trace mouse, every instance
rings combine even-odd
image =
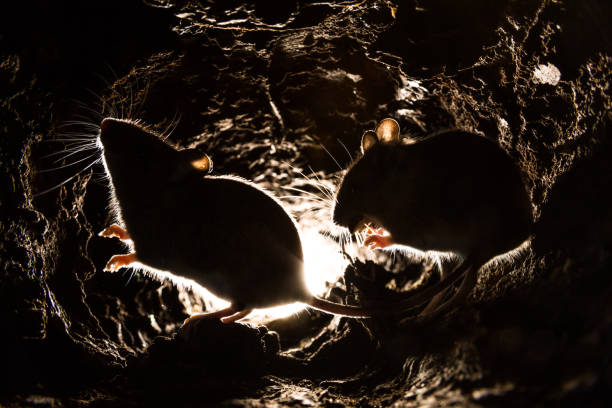
[[[200,319],[218,319],[227,324],[246,317],[254,308],[265,308],[299,302],[323,312],[350,317],[371,317],[374,313],[358,306],[338,304],[312,295],[305,284],[302,245],[297,225],[278,199],[257,185],[237,176],[212,174],[212,159],[197,149],[176,149],[147,127],[134,121],[106,117],[101,123],[98,139],[105,170],[108,177],[115,222],[98,234],[106,238],[117,238],[129,244],[130,253],[113,255],[105,266],[105,271],[113,271],[132,266],[143,267],[147,270],[170,272],[174,275],[195,281],[213,294],[230,302],[230,306],[221,310],[190,316],[182,327],[188,327]]]
[[[362,231],[365,235],[364,245],[372,250],[407,246],[423,251],[453,252],[464,260],[450,273],[443,273],[440,281],[422,293],[405,301],[404,307],[430,300],[418,317],[435,316],[464,300],[476,284],[478,270],[491,259],[519,247],[530,238],[532,231],[532,207],[518,167],[504,150],[494,142],[480,135],[457,129],[441,131],[417,141],[409,138],[401,138],[399,124],[390,117],[379,122],[375,129],[366,131],[361,138],[361,155],[351,164],[343,177],[335,196],[332,217],[333,221],[354,233]],[[448,299],[448,290],[458,279],[462,279],[456,293]]]

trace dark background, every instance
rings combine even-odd
[[[17,2],[0,10],[0,163],[1,171],[0,252],[1,386],[0,402],[8,406],[80,406],[205,405],[259,406],[276,401],[280,406],[320,405],[331,406],[509,405],[607,406],[612,378],[610,362],[612,340],[610,166],[610,5],[604,1],[443,1],[285,2],[109,1],[104,2],[54,1]],[[155,130],[174,129],[171,140],[177,147],[199,146],[214,156],[216,173],[241,175],[281,195],[281,187],[310,182],[289,165],[316,172],[324,182],[334,183],[338,168],[322,145],[345,167],[350,160],[339,140],[355,155],[362,132],[386,116],[397,118],[403,133],[417,138],[450,126],[478,132],[500,144],[521,168],[538,224],[526,254],[480,272],[478,285],[467,303],[446,317],[420,325],[402,325],[392,318],[369,321],[338,319],[312,312],[260,326],[239,324],[204,327],[196,345],[174,338],[188,303],[202,304],[192,292],[137,276],[101,273],[107,258],[121,248],[95,235],[109,222],[106,187],[96,166],[45,194],[35,196],[77,173],[78,165],[46,172],[57,165],[47,155],[63,149],[59,134],[88,131],[83,124],[66,125],[74,119],[96,124],[112,111],[148,122]],[[355,302],[382,296],[402,296],[400,288],[420,275],[422,263],[402,259],[393,267],[357,260],[331,292],[332,297]],[[560,81],[537,81],[536,69],[551,64],[560,72]],[[304,200],[287,201],[287,207],[300,215],[300,225],[321,219],[300,213]]]

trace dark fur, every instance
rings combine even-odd
[[[480,136],[459,130],[454,130],[435,135],[413,144],[387,143],[376,143],[348,170],[338,191],[333,216],[335,223],[352,228],[365,216],[385,227],[390,232],[394,242],[423,250],[452,251],[465,256],[475,253],[486,260],[517,247],[529,237],[532,223],[531,206],[518,169],[507,154],[494,143]]]
[[[104,157],[123,225],[132,238],[137,257],[145,265],[196,281],[218,296],[246,308],[262,308],[300,301],[307,302],[311,297],[305,286],[303,276],[303,258],[299,234],[294,222],[276,199],[251,183],[235,177],[215,177],[193,168],[189,163],[198,157],[198,153],[190,150],[178,151],[139,125],[125,121],[107,120],[102,127],[100,139],[104,149]]]

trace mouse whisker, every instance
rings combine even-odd
[[[67,144],[65,144],[63,149],[47,154],[41,157],[41,159],[46,159],[52,157],[69,153],[82,149],[93,149],[96,143],[88,142],[70,142]],[[45,142],[52,142],[50,141],[42,141]],[[58,143],[63,143],[62,141]]]
[[[89,141],[82,141],[64,142],[65,144],[65,150],[71,150],[83,148],[96,148],[97,150],[97,144],[95,140],[91,140]]]
[[[85,104],[80,103],[78,108],[85,110],[85,113],[77,113],[73,114],[71,120],[63,121],[61,127],[66,127],[72,125],[83,125],[87,124],[91,127],[99,127],[98,119],[101,115],[97,111],[97,110],[89,107]]]
[[[352,155],[348,149],[347,148],[345,144],[338,138],[336,138],[337,142],[342,146],[348,155],[352,163],[354,160]]]
[[[52,141],[65,140],[69,141],[76,140],[91,140],[96,139],[98,131],[98,127],[91,132],[79,128],[73,131],[63,130],[59,132],[55,132],[55,137],[46,141]],[[70,127],[66,126],[60,127],[58,125],[58,129],[74,128],[78,126],[72,124]]]
[[[72,136],[65,134],[67,135],[61,135],[67,138],[61,139],[58,138],[56,139],[45,140],[44,142],[59,142],[68,143],[85,142],[90,143],[94,141],[95,137],[88,138],[82,137],[81,138],[77,137],[70,137]]]
[[[50,188],[37,193],[33,194],[34,197],[38,197],[56,189],[59,188],[65,184],[72,180],[78,176],[84,171],[90,168],[97,163],[101,162],[102,158],[100,157],[80,170],[75,174],[56,185]]]
[[[65,138],[59,138],[50,140],[46,140],[46,142],[53,142],[64,143],[66,147],[69,147],[83,145],[96,145],[96,137],[87,138],[79,137],[74,137],[70,135],[60,135]]]
[[[318,209],[308,209],[297,216],[298,220],[300,221],[305,218],[312,218],[315,213],[319,211]],[[316,217],[314,218],[320,218],[318,217],[314,216]]]
[[[130,82],[129,91],[129,103],[127,113],[127,117],[128,119],[133,117],[132,112],[132,110],[134,106],[134,98],[132,85]]]
[[[58,126],[59,128],[76,125],[81,126],[86,126],[92,128],[97,127],[96,123],[99,123],[103,117],[100,112],[96,109],[92,108],[87,104],[79,100],[75,99],[71,99],[72,102],[77,105],[80,110],[84,111],[88,114],[80,113],[76,113],[72,115],[72,117],[80,119],[79,121],[74,120],[72,121],[65,122],[61,125]],[[94,95],[96,99],[100,100],[100,96]]]
[[[333,194],[332,190],[328,187],[317,177],[315,172],[311,169],[312,174],[318,179],[314,180],[310,177],[301,171],[294,167],[290,165],[291,168],[308,181],[309,185],[316,187],[330,202],[333,202]]]
[[[321,197],[311,192],[295,187],[283,186],[282,188],[287,190],[299,192],[305,194],[314,200],[325,202],[324,198]]]
[[[74,121],[71,123],[65,123],[58,125],[53,139],[49,141],[74,141],[87,140],[92,141],[96,139],[99,132],[99,127],[87,122],[78,122]]]
[[[97,109],[91,107],[91,104],[86,103],[79,99],[72,98],[72,101],[84,110],[89,112],[94,116],[93,121],[98,118],[103,118],[102,113]],[[85,92],[89,94],[95,101],[101,102],[102,98],[100,94],[94,91],[90,88],[84,88]],[[107,81],[105,88],[108,88],[108,83]]]
[[[319,143],[319,144],[324,151],[325,151],[338,167],[340,169],[338,170],[343,170],[343,168],[335,158],[322,143]]]
[[[100,115],[100,120],[106,116],[114,117],[118,117],[118,112],[115,105],[110,103],[100,95],[90,90],[90,94],[91,93],[99,100],[101,104],[101,108],[99,113]],[[108,112],[107,116],[104,112]]]
[[[348,233],[351,238],[351,242],[352,240],[354,244],[355,245],[359,247],[363,245],[365,241],[365,238],[363,234],[361,233],[357,233],[351,234],[350,232]]]
[[[72,121],[67,121],[62,123],[62,124],[57,125],[57,129],[62,129],[69,128],[80,127],[92,130],[92,131],[96,132],[99,130],[99,126],[96,124],[87,120],[70,120]]]
[[[92,108],[83,103],[80,103],[80,108],[86,111],[90,116],[83,114],[76,114],[75,117],[81,119],[81,125],[87,125],[92,128],[98,128],[98,125],[103,118],[103,115],[100,114],[97,109]]]
[[[352,259],[352,257],[348,256],[346,249],[348,247],[354,246],[354,244],[350,235],[344,232],[340,233],[337,238],[340,249],[343,255],[344,256]]]
[[[83,146],[75,146],[67,148],[64,149],[59,151],[53,152],[44,156],[41,157],[41,159],[45,159],[53,157],[60,155],[64,155],[68,153],[71,153],[75,151],[82,151],[98,149],[93,146],[81,145]],[[62,156],[60,160],[64,158],[66,158]]]
[[[40,170],[39,169],[38,173],[45,173],[60,170],[77,164],[87,160],[97,155],[98,153],[96,152],[86,157],[70,163],[52,168]]]
[[[325,195],[330,201],[330,202],[334,202],[335,198],[334,196],[334,192],[326,185],[322,181],[316,173],[309,167],[311,169],[312,175],[316,178],[317,182],[318,183],[313,183],[314,186],[319,188],[319,191]]]
[[[91,150],[97,149],[94,143],[88,142],[81,142],[78,144],[71,143],[71,145],[67,145],[61,150],[56,151],[48,154],[41,157],[41,159],[45,159],[57,156],[62,156],[67,154],[72,153],[76,151]]]
[[[287,162],[285,162],[289,167],[299,175],[306,179],[309,183],[313,184],[317,184],[316,183],[312,178],[307,175],[300,169],[294,166]],[[311,167],[309,167],[310,171],[314,174],[314,172]]]
[[[148,96],[150,88],[150,80],[147,80],[143,88],[143,90],[142,97],[138,106],[137,115],[139,117],[141,116],[144,106],[145,101],[148,99]]]
[[[319,193],[321,193],[323,197],[320,198],[327,200],[325,201],[329,202],[333,201],[332,198],[328,192],[324,190],[322,186],[320,186],[317,182],[309,180],[309,185],[314,187],[317,189]]]
[[[134,276],[135,274],[135,270],[132,268],[130,268],[126,270],[126,272],[129,271],[130,273],[128,278],[125,284],[126,288]]]
[[[319,197],[315,197],[300,195],[284,195],[286,196],[282,196],[276,197],[282,200],[286,199],[287,200],[298,200],[296,199],[303,200],[308,200],[312,202],[326,202],[323,198]]]
[[[110,179],[106,172],[100,172],[96,171],[93,175],[92,181],[97,184],[100,185],[106,185]]]
[[[179,123],[181,118],[181,113],[176,110],[173,119],[169,122],[165,129],[160,133],[160,137],[163,141],[167,140],[170,135],[173,134],[177,127]]]
[[[307,176],[302,173],[303,176],[308,180],[311,185],[315,186],[318,190],[329,198],[333,200],[333,190],[327,185],[323,181],[311,167],[309,166],[312,175],[317,180],[313,180],[312,177]]]
[[[81,146],[79,147],[74,147],[73,149],[67,150],[62,151],[62,153],[67,153],[63,156],[62,156],[54,161],[54,163],[58,163],[63,160],[67,159],[67,158],[79,153],[84,152],[88,150],[98,150],[97,147],[93,146]]]

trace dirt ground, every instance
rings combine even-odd
[[[2,321],[0,405],[9,407],[122,406],[374,407],[467,406],[609,406],[612,383],[612,220],[610,191],[612,186],[610,4],[604,1],[364,1],[360,2],[174,1],[157,0],[89,2],[40,0],[21,4],[0,17],[0,175],[0,317]],[[345,169],[359,153],[361,135],[386,116],[396,118],[404,135],[418,140],[441,129],[458,128],[477,133],[497,143],[520,168],[536,219],[533,236],[519,254],[481,269],[476,287],[465,303],[433,321],[405,322],[411,311],[373,319],[340,318],[309,310],[285,316],[262,313],[245,322],[226,325],[212,320],[198,326],[195,338],[188,342],[176,333],[189,313],[215,308],[218,301],[197,288],[181,288],[133,272],[103,273],[109,257],[124,250],[117,242],[96,235],[110,223],[108,182],[91,152],[66,150],[76,146],[70,137],[94,137],[103,116],[138,119],[168,136],[168,143],[177,148],[197,147],[214,158],[214,174],[233,174],[251,180],[280,198],[299,224],[307,260],[316,259],[318,294],[335,301],[362,305],[385,300],[388,307],[436,278],[439,269],[452,267],[453,259],[433,263],[430,256],[371,252],[352,245],[352,260],[341,255],[338,229],[330,220],[333,193]]]

